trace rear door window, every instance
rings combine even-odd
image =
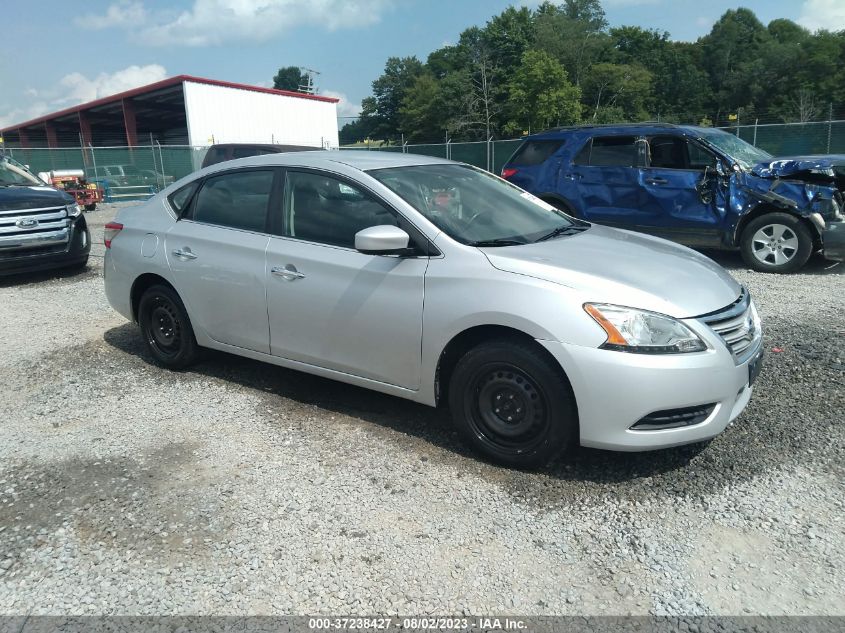
[[[637,166],[637,150],[635,136],[609,136],[607,137],[596,137],[592,140],[592,144],[586,147],[586,151],[589,147],[588,162],[579,164],[588,164],[592,166],[610,166],[633,167]]]
[[[518,166],[535,166],[543,163],[564,144],[564,140],[539,140],[535,141],[526,141],[519,149],[510,161],[510,164]]]
[[[273,170],[249,170],[225,173],[207,178],[197,194],[192,207],[191,216],[194,221],[237,229],[259,232],[266,232],[267,212],[272,189],[274,174]]]

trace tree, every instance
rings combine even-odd
[[[575,84],[579,86],[592,64],[606,55],[610,45],[610,40],[605,32],[606,22],[600,3],[596,0],[571,0],[558,7],[548,4],[541,5],[542,11],[537,14],[535,21],[533,49],[547,52],[559,61]]]
[[[708,71],[717,113],[734,112],[740,107],[751,105],[768,90],[764,82],[762,51],[770,37],[766,28],[749,9],[741,8],[734,10],[728,10],[714,25],[710,33],[701,40],[704,67]]]
[[[648,116],[645,106],[647,100],[651,93],[652,74],[640,65],[616,64],[603,62],[593,65],[590,75],[584,85],[584,96],[592,111],[591,118],[595,121],[607,116],[603,111],[610,109],[616,117],[620,112],[627,120],[642,120]]]
[[[400,110],[401,129],[405,134],[405,141],[420,142],[430,141],[441,138],[447,125],[446,121],[448,116],[445,110],[441,83],[430,71],[426,71],[415,79],[414,83],[405,93]]]
[[[422,63],[415,57],[392,57],[387,60],[384,73],[372,83],[373,93],[372,101],[362,101],[362,115],[373,119],[373,134],[383,139],[395,138],[401,127],[400,114],[400,109],[406,93],[414,84],[418,76],[422,74],[424,70]]]
[[[517,8],[509,7],[500,14],[492,18],[485,27],[482,33],[483,47],[492,67],[505,68],[512,68],[519,64],[523,54],[532,45],[534,24],[532,12],[526,7]]]
[[[531,50],[523,54],[519,68],[515,69],[512,79],[508,85],[508,93],[510,105],[510,118],[505,129],[513,133],[528,129],[544,129],[553,125],[577,123],[581,116],[580,89],[569,82],[566,71],[561,64],[550,55],[542,51]]]
[[[273,79],[273,87],[278,90],[298,91],[300,85],[304,83],[307,78],[302,74],[299,67],[295,66],[289,66],[285,67],[280,67]]]

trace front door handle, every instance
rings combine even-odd
[[[298,271],[293,265],[289,264],[284,267],[275,267],[271,268],[271,273],[281,277],[289,281],[296,281],[294,280],[305,278],[305,274]]]
[[[566,173],[564,176],[565,179],[572,180],[576,180],[580,179],[581,175],[577,173]]]
[[[653,178],[646,178],[645,180],[646,184],[656,185],[660,185],[667,184],[668,181],[665,179],[660,177],[657,177]]]
[[[185,260],[192,260],[197,258],[197,255],[193,254],[190,248],[186,247],[183,249],[179,249],[172,251],[172,254],[178,258]]]

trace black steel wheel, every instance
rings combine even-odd
[[[527,467],[542,465],[555,454],[565,449],[577,435],[577,419],[570,385],[560,368],[544,351],[522,341],[503,341],[483,344],[469,351],[457,363],[450,382],[449,397],[454,422],[463,436],[481,452],[496,462],[510,466]]]
[[[175,291],[164,285],[155,285],[146,290],[139,301],[138,320],[148,351],[158,363],[166,367],[176,369],[184,368],[195,361],[198,348],[189,319],[183,304]]]

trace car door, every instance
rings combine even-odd
[[[643,212],[641,208],[641,188],[639,182],[640,153],[636,137],[632,135],[595,136],[586,142],[570,166],[561,170],[562,187],[571,185],[565,181],[575,181],[579,199],[574,202],[581,217],[590,221],[627,228],[638,223]]]
[[[318,171],[287,170],[284,200],[267,251],[267,296],[270,325],[271,353],[281,357],[410,389],[419,388],[420,374],[424,280],[429,258],[424,254],[406,257],[363,254],[354,249],[354,234],[367,227],[388,224],[399,225],[413,236],[414,231],[399,214],[354,182]]]
[[[165,242],[167,255],[177,290],[185,303],[194,326],[200,328],[213,340],[224,344],[266,353],[270,352],[268,319],[265,292],[265,253],[269,240],[267,229],[268,208],[274,196],[276,169],[239,169],[215,174],[204,179],[182,218],[168,231]]]
[[[640,184],[644,195],[642,204],[644,212],[639,218],[640,224],[636,229],[693,246],[718,246],[721,239],[722,216],[717,207],[719,192],[714,189],[716,182],[716,157],[709,150],[679,135],[662,134],[649,137],[647,163],[640,170]]]

